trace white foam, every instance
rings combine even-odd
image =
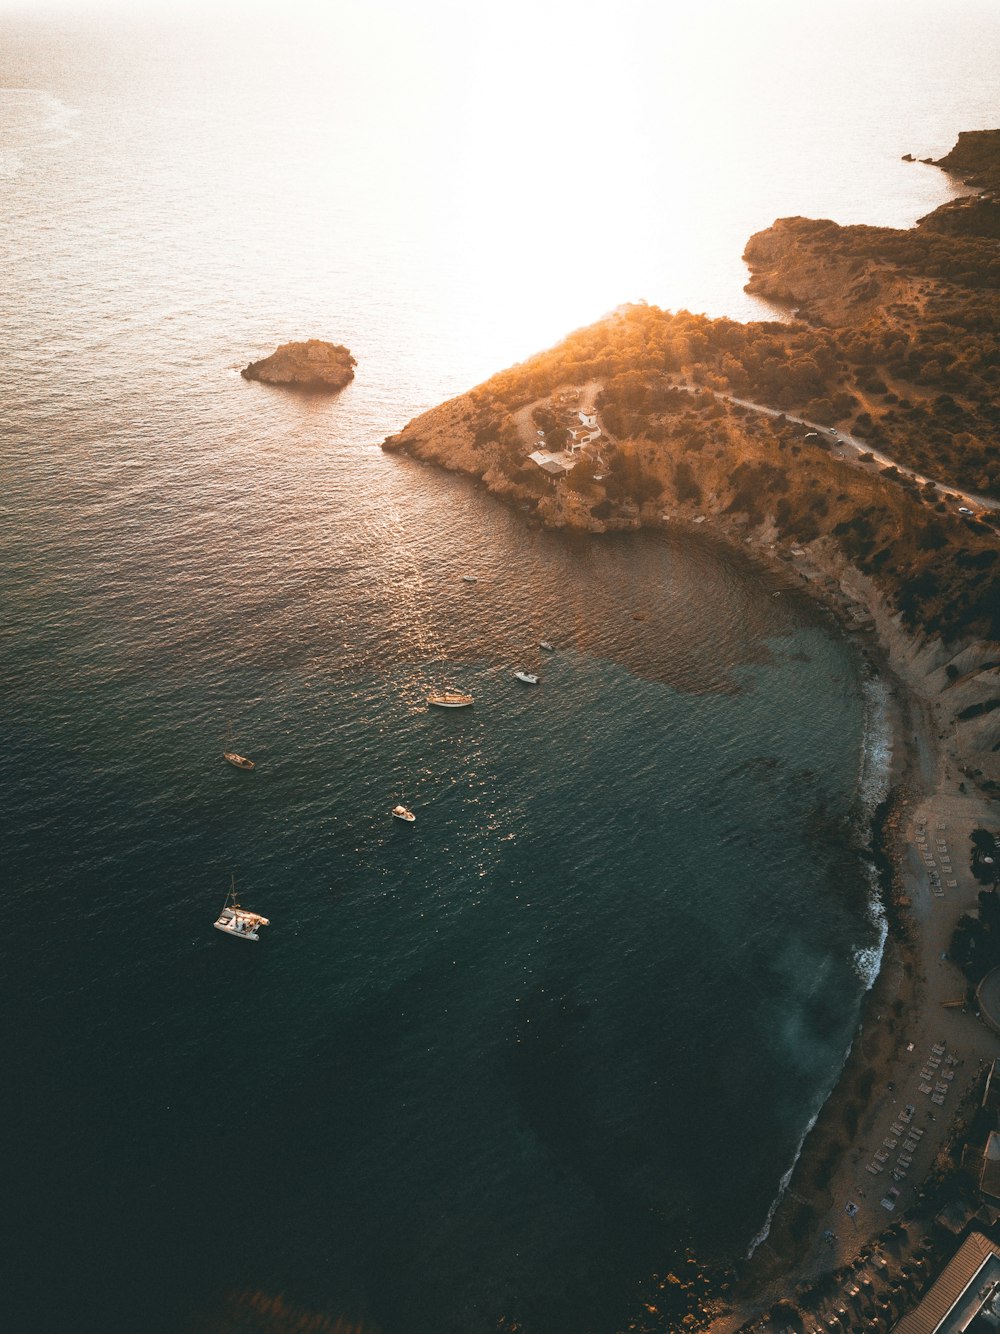
[[[768,1210],[763,1226],[752,1240],[745,1258],[750,1260],[756,1250],[768,1237],[774,1215],[788,1188],[801,1154],[804,1142],[817,1122],[823,1103],[809,1120],[800,1139],[790,1166],[780,1179],[778,1190]]]
[[[871,847],[872,823],[877,806],[888,796],[893,750],[893,741],[888,704],[889,691],[881,680],[873,679],[865,681],[862,689],[863,707],[863,729],[858,787],[860,829],[866,846]],[[877,934],[877,942],[854,949],[854,964],[867,992],[872,988],[880,972],[888,930],[888,921],[881,895],[877,868],[869,861],[866,866],[870,887],[868,910],[869,919]],[[750,1259],[758,1247],[767,1239],[775,1213],[789,1186],[806,1140],[817,1121],[825,1102],[825,1098],[806,1124],[790,1166],[782,1177],[761,1229],[751,1241],[746,1257]],[[849,1046],[841,1068],[841,1073],[850,1054]]]
[[[876,809],[888,794],[893,750],[893,739],[889,713],[889,692],[884,682],[876,678],[867,680],[862,685],[863,726],[858,791],[862,818],[868,829],[870,842],[870,823]]]
[[[855,966],[865,986],[866,991],[871,989],[880,972],[888,930],[888,920],[879,889],[878,874],[875,866],[869,863],[868,868],[871,890],[868,907],[869,918],[878,933],[877,942],[871,945],[856,948],[854,952]]]

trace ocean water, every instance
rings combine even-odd
[[[886,768],[878,702],[850,649],[819,611],[713,540],[642,534],[593,539],[542,531],[465,480],[381,453],[377,443],[416,413],[629,298],[751,318],[767,309],[742,293],[741,243],[778,214],[798,212],[906,225],[953,193],[940,173],[897,157],[944,153],[959,130],[991,123],[997,16],[990,6],[918,10],[877,9],[868,27],[773,6],[714,7],[676,27],[628,5],[610,36],[586,7],[479,19],[442,1],[417,11],[386,5],[224,17],[0,11],[0,277],[4,317],[0,539],[5,1192],[6,1328],[29,1331],[225,1329],[227,1301],[336,1320],[387,1334],[478,1334],[511,1320],[530,1334],[610,1334],[630,1319],[641,1284],[685,1253],[732,1260],[751,1245],[848,1048],[884,933],[859,845]],[[238,367],[289,337],[343,339],[359,359],[356,382],[335,399],[299,396],[242,381]],[[272,924],[253,947],[211,930],[231,879]],[[446,683],[475,693],[471,712],[427,712],[426,689]],[[228,731],[258,769],[239,774],[220,759]],[[400,799],[418,812],[412,829],[388,818]],[[518,666],[541,671],[537,690],[512,679]]]

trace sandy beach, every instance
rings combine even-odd
[[[906,634],[856,573],[822,557],[784,568],[791,583],[806,585],[853,629],[861,605],[871,616],[871,628],[859,636],[859,649],[886,686],[892,739],[890,793],[880,809],[872,850],[881,872],[889,927],[880,974],[867,997],[859,1028],[843,1071],[803,1145],[790,1182],[777,1207],[767,1237],[737,1270],[736,1280],[706,1326],[716,1334],[726,1334],[754,1323],[779,1300],[791,1300],[820,1325],[843,1298],[844,1285],[829,1276],[853,1264],[853,1273],[872,1257],[875,1239],[919,1202],[921,1188],[954,1124],[957,1110],[987,1064],[1000,1054],[1000,1040],[970,1008],[953,1004],[966,996],[967,980],[947,956],[953,929],[962,912],[975,908],[980,887],[970,871],[971,831],[998,825],[998,804],[966,777],[962,768],[975,767],[975,756],[964,755],[955,718],[942,704],[925,649]],[[913,1126],[921,1131],[904,1178],[896,1183],[890,1171]],[[891,1213],[881,1202],[893,1186],[899,1193]],[[938,1105],[920,1088],[947,1089]]]

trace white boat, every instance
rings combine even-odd
[[[429,706],[445,708],[462,708],[471,706],[475,702],[472,695],[454,691],[438,691],[427,694],[426,701]]]
[[[252,771],[255,767],[255,763],[251,760],[241,755],[231,749],[223,751],[223,758],[233,766],[245,771]],[[232,729],[230,725],[223,743],[231,746],[232,740]]]
[[[535,674],[519,670],[514,673],[515,678],[526,684],[535,685],[539,684],[539,677]]]
[[[474,583],[478,582],[477,576],[467,575],[463,575],[462,578],[463,581],[469,583]]]
[[[539,642],[539,648],[547,652],[554,652],[555,650],[554,645],[548,641],[544,640]]]
[[[416,818],[413,812],[403,805],[399,804],[392,808],[391,814],[395,818],[404,822],[411,823],[415,822]]]
[[[234,752],[223,752],[223,758],[232,765],[240,769],[247,771],[255,769],[255,762]]]
[[[230,890],[223,908],[214,924],[215,928],[228,934],[241,938],[256,941],[260,939],[256,929],[270,924],[268,918],[242,908],[237,899],[235,888],[235,881],[233,877]]]

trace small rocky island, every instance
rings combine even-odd
[[[357,363],[347,347],[316,339],[283,344],[270,356],[250,364],[240,372],[244,378],[271,384],[287,385],[312,391],[336,392],[342,389],[354,379],[354,368]]]

